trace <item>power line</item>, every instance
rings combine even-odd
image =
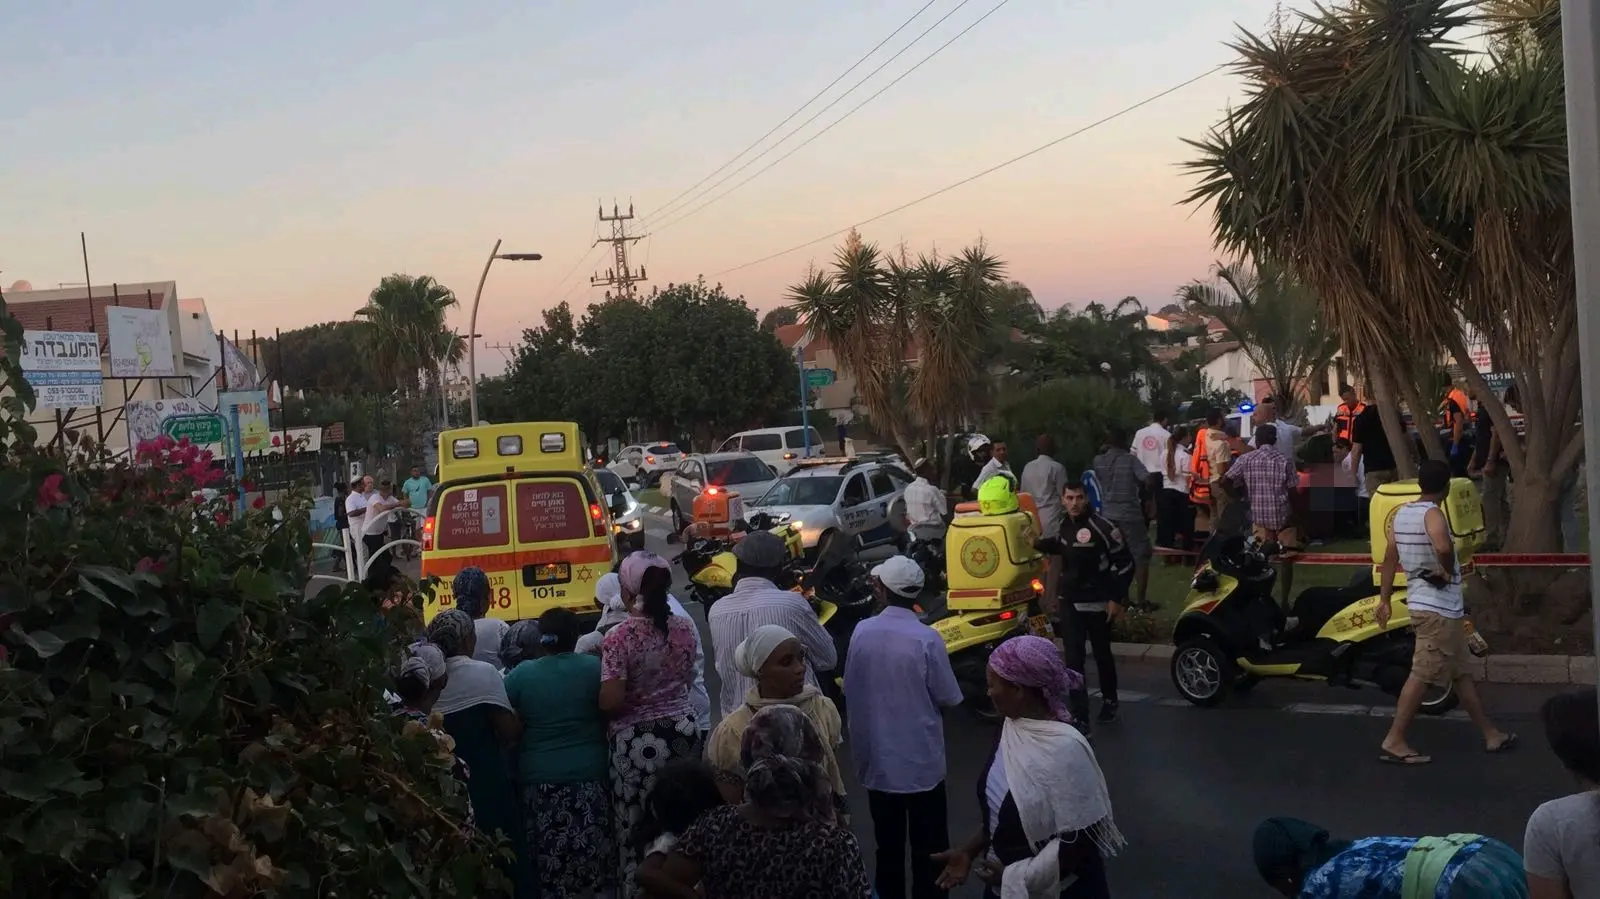
[[[1229,63],[1215,67],[1048,142],[951,184],[873,216],[767,256],[716,272],[712,277],[718,277],[763,263],[792,253],[882,219],[966,185],[1126,115],[1179,91],[1227,68]]]
[[[824,95],[902,31],[938,0],[929,0],[887,36],[822,89],[755,141],[690,187],[666,202],[651,215],[665,214],[668,209],[761,144]]]
[[[671,216],[667,221],[653,227],[651,232],[658,232],[688,218],[721,200],[784,161],[850,117],[938,55],[1007,4],[1010,0],[1000,0],[993,7],[919,61],[844,114],[779,157],[724,192],[688,210]],[[779,142],[714,184],[713,188],[729,180],[786,140],[835,104],[830,104]],[[843,99],[849,92],[837,99]]]
[[[590,243],[587,252],[580,256],[576,256],[573,264],[556,284],[550,289],[545,298],[545,305],[549,306],[548,300],[568,282],[579,268],[590,258],[594,255],[598,245],[595,241],[599,233],[599,222],[592,222],[592,229]]]

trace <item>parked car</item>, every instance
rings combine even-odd
[[[674,469],[684,459],[684,454],[678,446],[670,442],[659,441],[654,443],[628,445],[620,449],[606,467],[623,479],[648,487],[656,484],[664,472]]]
[[[901,466],[890,462],[853,460],[810,462],[796,466],[754,501],[745,501],[747,515],[760,511],[777,517],[780,522],[798,523],[806,551],[812,551],[829,535],[836,532],[854,538],[861,549],[898,542],[904,534],[906,518],[903,491],[914,477]]]
[[[623,479],[614,471],[606,469],[597,469],[594,473],[609,509],[619,495],[623,498],[622,513],[617,513],[613,508],[613,532],[618,550],[624,554],[645,549],[644,508],[632,494]]]
[[[693,454],[684,459],[670,475],[668,487],[671,518],[675,532],[682,532],[693,520],[693,500],[708,486],[713,485],[737,491],[745,502],[764,494],[776,478],[772,469],[759,458],[751,454],[735,452],[719,452],[708,454]]]
[[[816,428],[786,427],[758,429],[740,432],[726,439],[716,452],[743,452],[753,454],[772,467],[777,474],[782,475],[791,469],[797,460],[826,456],[826,449]],[[809,430],[809,454],[807,450],[807,430]]]

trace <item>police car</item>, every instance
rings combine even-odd
[[[807,551],[812,551],[826,535],[837,533],[856,538],[861,548],[898,543],[905,531],[906,514],[903,493],[914,477],[901,466],[885,461],[823,459],[799,462],[753,502],[746,500],[746,518],[758,511],[775,517],[778,523],[796,523]]]

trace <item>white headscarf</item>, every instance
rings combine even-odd
[[[1003,725],[1000,749],[1010,793],[1015,802],[1026,838],[1033,846],[1043,846],[1035,856],[1005,866],[1002,878],[1001,899],[1032,899],[1056,896],[1073,879],[1061,877],[1057,842],[1060,835],[1081,830],[1105,857],[1115,856],[1126,841],[1114,822],[1108,790],[1091,746],[1076,728],[1066,722],[1008,718]]]
[[[622,596],[622,585],[619,575],[613,572],[602,576],[596,583],[596,600],[601,606],[601,615],[593,632],[580,636],[574,651],[578,653],[597,653],[604,635],[616,625],[631,616]]]
[[[446,661],[443,653],[437,645],[423,641],[419,641],[408,648],[408,652],[400,667],[401,678],[417,677],[429,688],[446,675]]]
[[[795,635],[785,628],[775,625],[764,625],[753,630],[734,650],[733,663],[736,670],[746,678],[757,679],[761,668],[779,646],[786,641],[796,639]]]

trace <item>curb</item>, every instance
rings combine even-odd
[[[1595,657],[1586,655],[1544,655],[1500,654],[1482,658],[1469,658],[1467,668],[1475,680],[1486,683],[1515,684],[1576,685],[1591,686],[1597,683]],[[1113,643],[1112,648],[1115,658],[1129,660],[1166,662],[1173,656],[1174,648],[1171,644]]]

